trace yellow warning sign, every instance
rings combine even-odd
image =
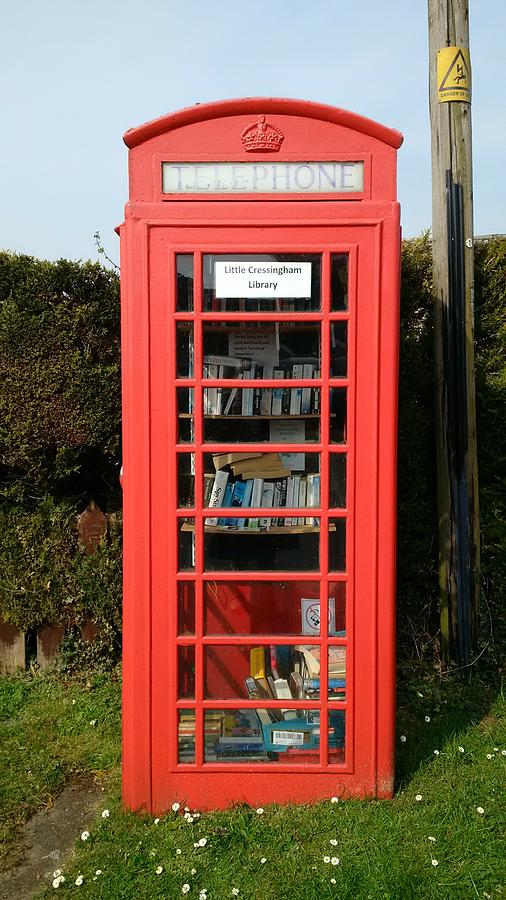
[[[457,47],[453,46],[440,49],[437,56],[437,71],[438,99],[440,103],[445,102],[458,101],[471,103],[471,70],[469,49],[464,47]]]

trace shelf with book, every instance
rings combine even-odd
[[[226,526],[214,526],[204,525],[205,533],[214,534],[218,534],[223,533],[237,535],[243,535],[251,537],[273,535],[302,534],[320,534],[320,528],[315,526],[277,526],[257,528],[237,527],[232,525]],[[181,527],[182,532],[195,532],[195,526],[185,522]],[[329,532],[337,530],[335,524],[330,523],[328,527]]]

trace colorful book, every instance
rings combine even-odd
[[[226,486],[222,504],[225,508],[230,507],[234,488],[234,484],[229,481]],[[218,518],[217,524],[222,527],[230,525],[230,519],[226,517]]]

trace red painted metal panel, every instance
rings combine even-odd
[[[124,802],[129,808],[167,809],[177,797],[198,808],[220,807],[242,800],[257,805],[269,800],[305,802],[338,793],[343,796],[390,796],[393,782],[395,495],[395,456],[399,270],[399,225],[395,191],[395,149],[401,142],[397,133],[340,111],[295,101],[268,100],[212,104],[145,125],[126,136],[131,152],[131,199],[122,228],[125,509]],[[242,446],[231,431],[231,443],[204,440],[203,378],[204,326],[214,322],[291,322],[321,323],[321,376],[311,384],[321,390],[321,430],[317,442],[291,445],[289,450],[320,454],[321,499],[312,513],[320,522],[318,571],[206,570],[204,521],[210,512],[203,506],[204,454]],[[320,709],[322,725],[330,708],[346,714],[345,756],[331,750],[326,727],[321,728],[320,750],[274,762],[205,762],[204,717],[211,710],[253,709],[258,702],[239,697],[250,645],[286,647],[301,642],[320,648],[322,661],[332,646],[346,647],[346,698],[327,701],[328,666],[321,665],[320,700],[261,700],[262,708]],[[335,149],[349,158],[371,158],[369,190],[362,200],[338,199],[234,197],[233,203],[193,197],[173,205],[159,198],[160,159],[242,159],[232,147],[232,137],[263,109],[276,116],[290,140],[280,158],[333,158]],[[282,313],[208,312],[203,310],[202,255],[230,253],[318,253],[322,260],[321,312]],[[268,634],[269,594],[275,585],[287,584],[294,597],[313,582],[320,583],[321,621],[327,621],[331,586],[340,583],[346,589],[345,637],[296,635],[296,615],[286,616],[286,632]],[[348,254],[348,309],[334,313],[330,305],[330,254]],[[194,254],[193,310],[176,310],[176,254]],[[331,322],[347,322],[348,366],[346,377],[331,377],[329,335]],[[340,387],[347,391],[347,430],[344,444],[330,443],[330,388]],[[330,454],[346,455],[346,501],[342,508],[329,507]],[[178,322],[193,329],[194,368],[191,377],[177,377],[176,346]],[[195,713],[195,761],[178,762],[178,716],[187,710]],[[192,454],[195,496],[191,508],[179,505],[177,454]],[[329,525],[341,521],[346,527],[346,570],[331,572]],[[193,427],[188,443],[178,437],[178,390],[193,389]],[[194,539],[190,568],[178,570],[178,526],[189,517]],[[213,613],[206,623],[208,590],[219,581],[227,611],[218,614],[224,633],[213,633]],[[191,591],[195,627],[178,635],[178,590]],[[267,452],[286,451],[287,444],[243,443],[244,448]],[[251,603],[264,612],[261,633],[256,635]],[[232,681],[224,672],[220,655],[235,661]],[[277,515],[263,507],[247,509],[250,516]],[[296,378],[283,380],[286,387],[302,386],[305,381]],[[240,587],[245,606],[237,612],[236,596]],[[205,379],[205,388],[219,387],[220,379]],[[242,379],[235,385],[257,387],[258,381]],[[237,509],[221,508],[221,516],[237,515]],[[306,507],[290,510],[294,517],[304,517]],[[261,387],[277,387],[277,381],[265,379]]]

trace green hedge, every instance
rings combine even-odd
[[[45,621],[65,625],[91,618],[117,635],[120,627],[121,568],[119,467],[120,461],[119,281],[116,274],[96,264],[39,261],[27,256],[0,253],[0,618],[26,629]],[[436,566],[437,550],[433,416],[431,252],[427,236],[404,242],[402,258],[398,516],[398,618],[403,656],[437,652],[438,614],[436,596]],[[488,609],[495,620],[506,586],[504,461],[506,453],[504,398],[506,387],[505,345],[506,317],[505,290],[506,239],[476,245],[476,307],[478,427],[483,552],[484,634],[488,627]],[[109,516],[110,532],[97,557],[86,557],[77,546],[76,517],[93,498]]]

